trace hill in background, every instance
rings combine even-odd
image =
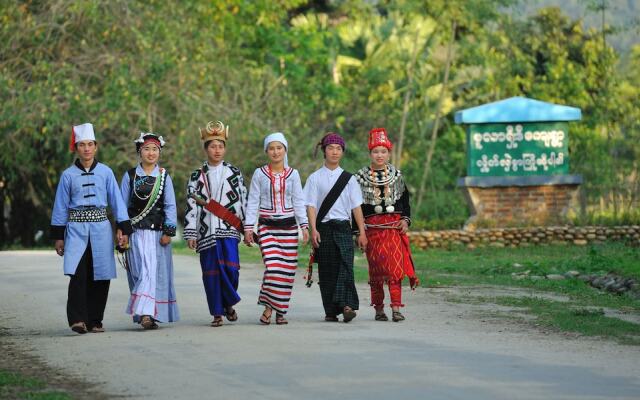
[[[602,29],[602,13],[599,9],[603,3],[605,7],[605,25],[614,29],[615,33],[610,34],[607,39],[608,43],[618,50],[624,60],[634,45],[640,44],[640,0],[539,0],[532,0],[525,2],[520,2],[510,8],[510,13],[514,16],[526,17],[534,14],[538,9],[548,7],[559,7],[566,14],[574,19],[582,19],[587,27],[598,29]]]

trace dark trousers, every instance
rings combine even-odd
[[[69,326],[76,322],[85,322],[88,329],[95,327],[101,327],[107,300],[110,283],[110,280],[94,280],[93,263],[91,249],[91,244],[89,243],[77,267],[75,274],[70,276],[70,280],[68,288],[67,315]]]

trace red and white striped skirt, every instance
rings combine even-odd
[[[269,220],[262,219],[258,229],[259,243],[264,263],[266,268],[263,276],[263,280],[258,300],[258,304],[266,306],[281,314],[286,314],[288,309],[293,287],[298,260],[298,229],[293,218],[293,225],[280,226],[282,221],[278,221],[278,226],[271,225]]]

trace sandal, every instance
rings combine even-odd
[[[357,314],[356,313],[351,307],[347,306],[345,306],[343,310],[343,322],[347,323],[354,319],[355,318]]]
[[[325,317],[325,322],[339,322],[339,320],[336,316],[332,316],[328,315],[326,316]]]
[[[232,308],[229,308],[226,313],[226,315],[225,315],[228,321],[233,322],[238,320],[238,316],[236,310]]]
[[[277,325],[284,325],[288,324],[288,322],[285,318],[283,314],[276,313],[276,320],[275,320]]]
[[[152,318],[148,315],[144,315],[141,317],[140,324],[145,330],[151,329],[154,322]]]
[[[210,323],[211,327],[219,327],[223,325],[223,320],[221,316],[215,316],[213,321]]]
[[[79,334],[84,334],[88,332],[87,328],[84,322],[77,322],[75,323],[74,323],[70,326],[71,330]]]
[[[393,311],[392,314],[392,320],[393,322],[397,322],[404,321],[405,319],[405,318],[401,312],[397,311]]]
[[[261,324],[265,325],[269,325],[271,322],[271,316],[273,312],[271,309],[265,309],[265,310],[262,314],[259,320]],[[269,312],[268,314],[267,316],[267,312]]]
[[[150,329],[153,330],[159,329],[159,325],[157,324],[155,320],[154,319]]]
[[[388,321],[388,319],[387,315],[383,312],[379,313],[376,313],[375,316],[375,320],[378,321]]]

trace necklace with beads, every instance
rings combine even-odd
[[[145,201],[149,199],[152,193],[152,189],[148,195],[142,195],[138,192],[138,188],[141,187],[147,183],[147,176],[145,176],[135,182],[134,183],[133,192],[135,196],[136,197],[141,200]]]
[[[131,223],[134,225],[141,221],[151,210],[163,193],[163,189],[166,176],[166,171],[164,168],[160,168],[160,175],[156,180],[154,185],[149,195],[143,198],[137,195],[135,191],[135,183],[134,186],[134,193],[138,198],[142,200],[146,200],[152,198],[147,203],[144,209],[138,215],[131,218]]]
[[[373,185],[374,203],[374,212],[378,214],[383,212],[382,202],[384,202],[386,206],[384,209],[387,213],[391,213],[395,211],[395,207],[391,203],[391,196],[388,175],[388,168],[386,163],[382,172],[382,180],[377,179],[377,171],[370,167],[370,178]]]
[[[150,191],[148,195],[141,195],[138,191],[138,189],[146,184],[149,177],[150,177],[148,173],[143,169],[144,173],[145,171],[145,176],[141,176],[140,180],[134,181],[133,190],[133,194],[139,199],[143,201],[145,201],[149,199],[152,194],[153,190],[153,186]]]

